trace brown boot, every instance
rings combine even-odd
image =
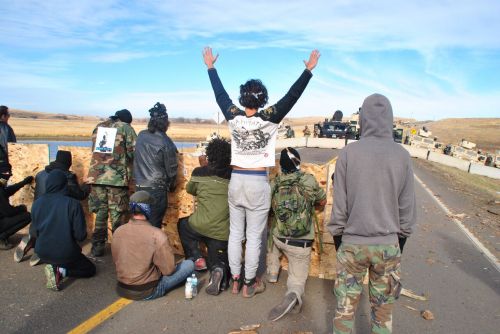
[[[265,291],[265,284],[260,278],[258,279],[255,278],[250,280],[245,280],[242,293],[244,298],[250,298],[254,296],[256,294],[261,293]]]

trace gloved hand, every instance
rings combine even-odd
[[[342,235],[336,235],[338,236],[333,236],[335,249],[337,252],[342,242]]]
[[[398,238],[399,242],[399,245],[401,253],[403,253],[403,249],[407,239],[406,237],[400,237]]]
[[[30,176],[26,177],[23,181],[23,182],[25,185],[29,184],[33,182],[34,178],[33,176]]]

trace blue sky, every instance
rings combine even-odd
[[[2,23],[0,30],[0,103],[13,108],[50,112],[107,116],[125,107],[138,117],[148,117],[147,110],[158,101],[165,103],[171,117],[192,117],[211,118],[217,108],[201,56],[201,49],[208,44],[220,55],[215,66],[230,96],[237,102],[239,84],[251,78],[259,78],[265,83],[270,94],[270,103],[277,102],[304,69],[303,61],[315,47],[323,53],[311,82],[289,116],[294,117],[331,115],[338,108],[348,115],[357,110],[366,96],[375,92],[385,95],[391,100],[395,115],[423,120],[453,117],[500,117],[500,0],[453,1],[280,1],[190,0],[178,1],[58,1],[0,0]]]

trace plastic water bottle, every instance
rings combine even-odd
[[[193,273],[191,278],[192,290],[192,297],[198,296],[197,295],[198,289],[197,284],[198,286],[198,281],[196,275],[194,274]]]
[[[192,279],[191,277],[188,277],[186,282],[185,289],[185,298],[188,299],[192,299],[193,297]]]

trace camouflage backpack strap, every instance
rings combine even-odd
[[[272,250],[273,240],[273,233],[276,226],[277,221],[276,214],[273,209],[273,218],[271,219],[270,234],[268,238],[267,247],[268,245],[268,250]],[[273,188],[271,190],[271,207],[272,209],[273,205],[274,196],[278,189],[279,189],[278,184],[280,183],[280,179],[279,175],[276,175],[274,182]]]

